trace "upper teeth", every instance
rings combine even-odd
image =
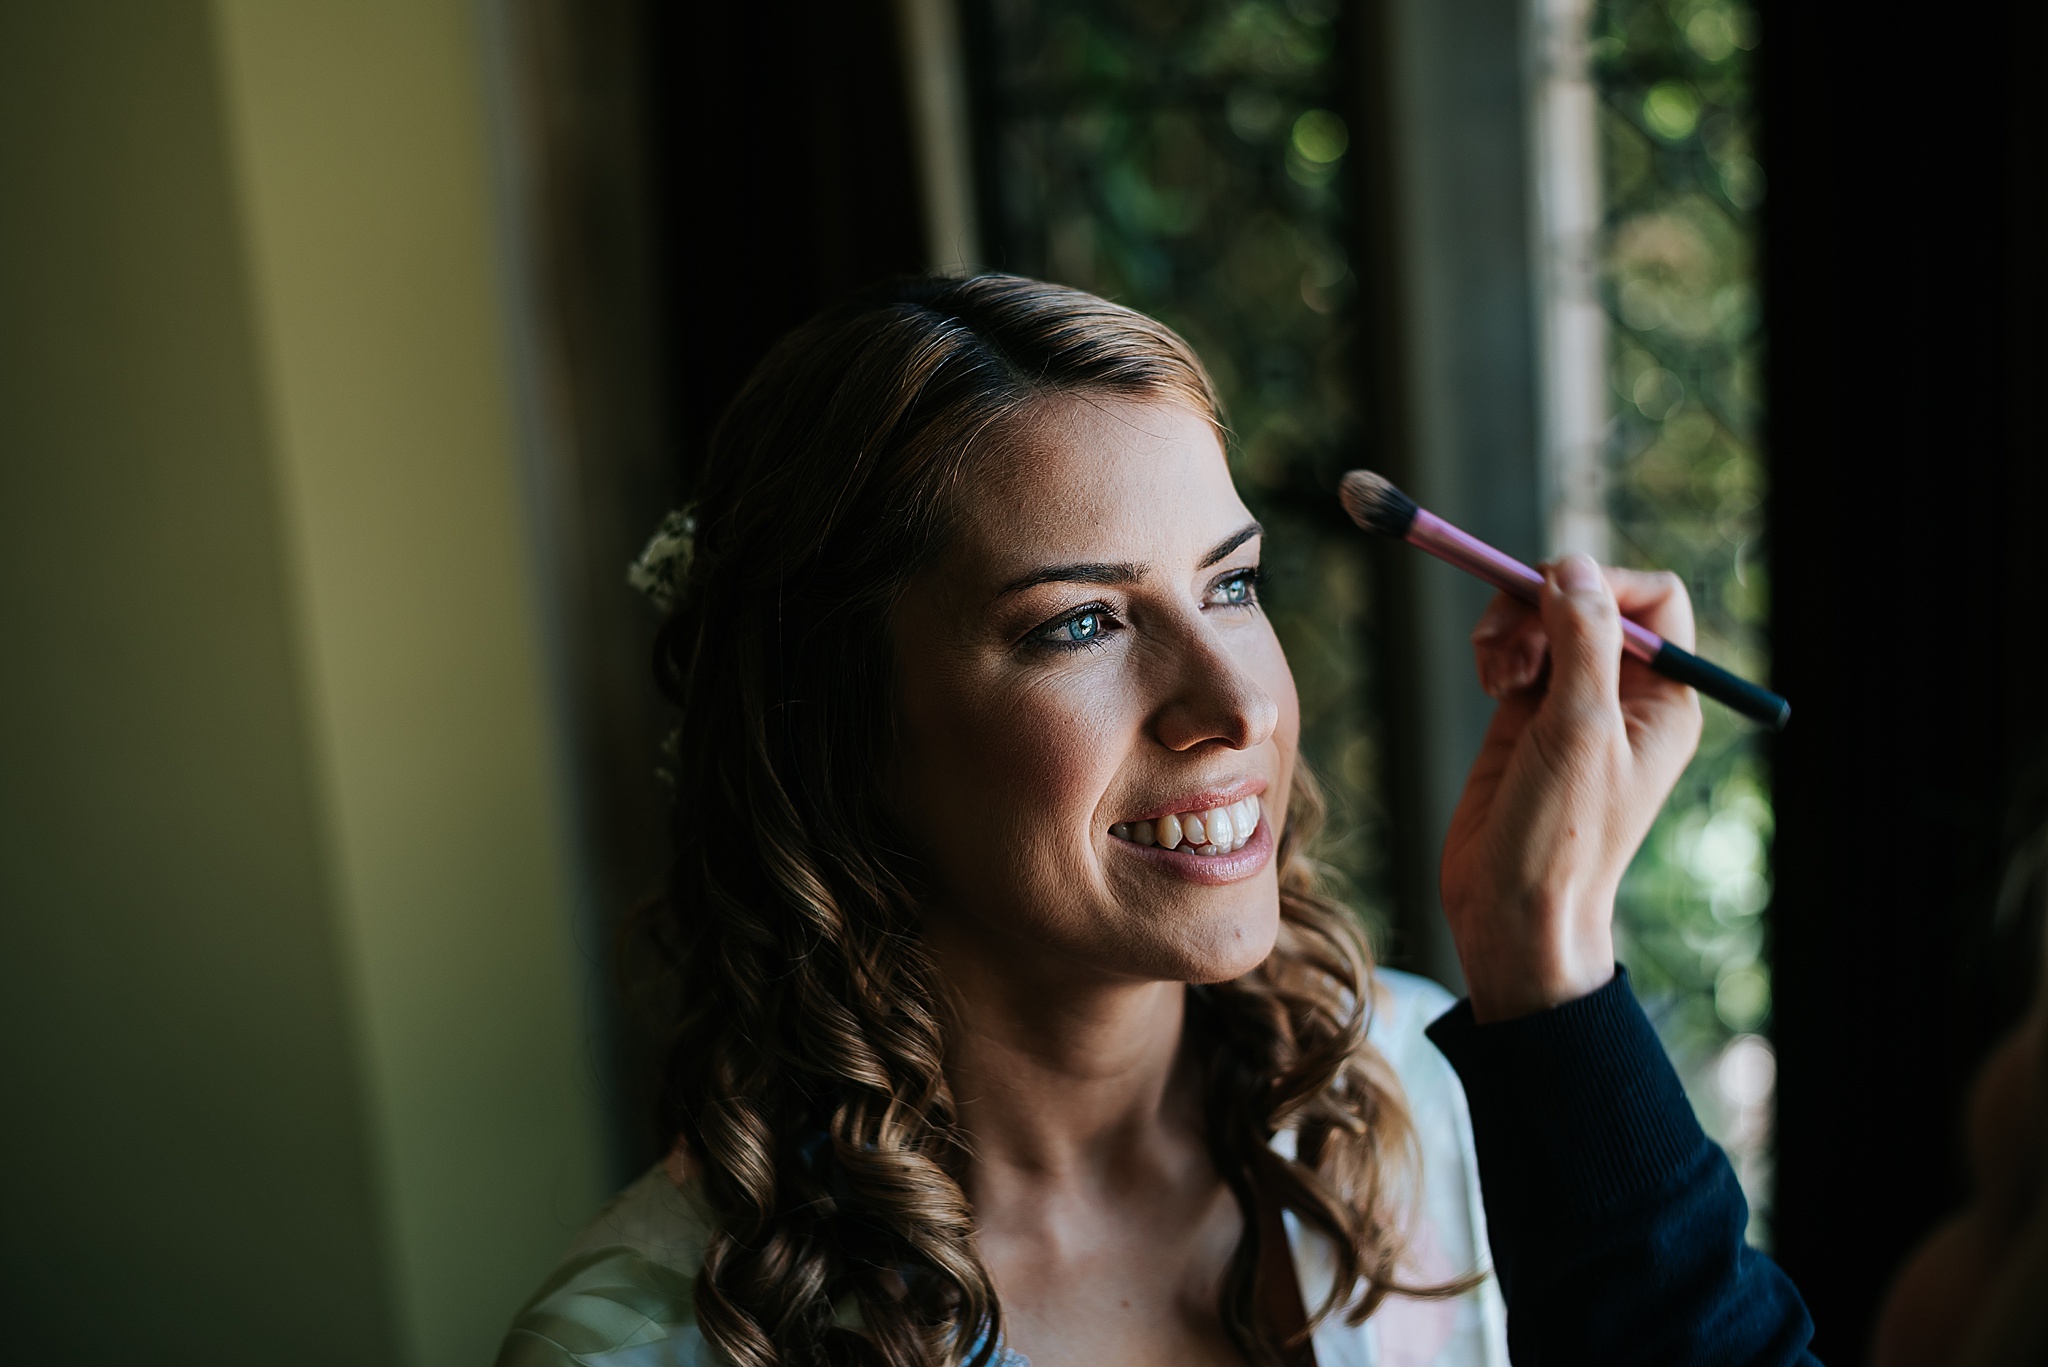
[[[1143,846],[1158,845],[1167,849],[1182,848],[1201,855],[1225,854],[1242,848],[1256,831],[1261,811],[1258,797],[1253,796],[1225,806],[1170,815],[1153,820],[1116,824],[1111,827],[1111,836]]]

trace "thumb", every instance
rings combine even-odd
[[[1552,670],[1547,699],[1567,711],[1599,712],[1618,711],[1621,638],[1620,616],[1614,595],[1596,564],[1586,555],[1571,555],[1546,568],[1539,609],[1551,647]]]

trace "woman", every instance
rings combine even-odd
[[[1325,894],[1307,849],[1319,809],[1297,755],[1298,709],[1286,661],[1257,601],[1261,531],[1230,486],[1214,390],[1192,351],[1163,325],[1076,291],[1007,276],[913,283],[828,313],[791,336],[763,363],[718,426],[697,491],[695,544],[674,523],[660,584],[674,604],[656,655],[661,684],[678,709],[674,874],[657,925],[678,1009],[665,1082],[675,1154],[602,1215],[513,1328],[504,1363],[1195,1363],[1504,1362],[1461,1095],[1419,1031],[1450,1002],[1420,981],[1373,970],[1352,918]],[[1608,925],[1617,880],[1698,736],[1692,695],[1618,659],[1617,604],[1676,641],[1690,641],[1689,607],[1674,581],[1570,563],[1553,573],[1542,615],[1502,611],[1481,647],[1482,675],[1504,703],[1453,826],[1443,891],[1472,992],[1473,1029],[1597,994],[1615,976]]]

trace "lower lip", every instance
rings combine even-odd
[[[1206,856],[1192,853],[1182,848],[1169,850],[1156,846],[1143,846],[1111,836],[1111,842],[1125,852],[1177,878],[1200,885],[1222,885],[1241,881],[1258,873],[1270,862],[1273,852],[1273,840],[1268,822],[1263,815],[1251,838],[1243,847],[1229,854]]]

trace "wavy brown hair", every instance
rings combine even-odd
[[[701,1331],[740,1367],[857,1363],[907,1367],[986,1359],[1000,1338],[1000,1311],[960,1179],[965,1145],[942,1064],[948,1015],[943,987],[919,943],[920,868],[913,836],[892,822],[880,788],[894,727],[888,620],[901,592],[946,544],[961,488],[1047,396],[1088,393],[1184,402],[1221,423],[1212,382],[1186,343],[1159,322],[1078,291],[1010,276],[906,281],[828,312],[791,334],[762,362],[716,427],[698,483],[696,553],[655,651],[659,685],[681,714],[675,750],[674,867],[650,927],[675,1005],[661,1109],[700,1180],[715,1225],[695,1289]],[[1352,916],[1330,896],[1307,849],[1322,807],[1305,773],[1293,790],[1277,855],[1282,927],[1270,958],[1237,981],[1191,989],[1189,1028],[1201,1032],[1208,1142],[1246,1217],[1220,1292],[1223,1324],[1252,1362],[1280,1361],[1287,1333],[1257,1313],[1262,1201],[1284,1206],[1335,1243],[1336,1287],[1316,1319],[1345,1307],[1361,1321],[1397,1283],[1402,1246],[1394,1206],[1412,1150],[1411,1129],[1392,1071],[1366,1041],[1370,957]],[[1280,1128],[1296,1130],[1296,1158],[1281,1158],[1269,1143]]]

